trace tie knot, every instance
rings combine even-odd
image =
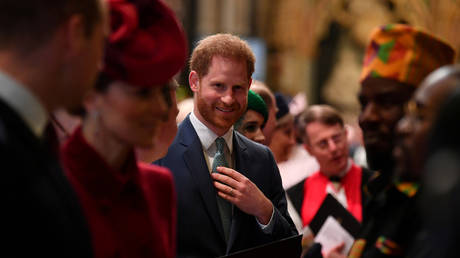
[[[330,178],[329,176],[329,180],[332,182],[335,182],[340,183],[342,179],[342,178],[338,176],[331,176]]]
[[[215,141],[216,143],[217,151],[221,153],[225,152],[224,151],[225,144],[226,144],[224,139],[222,137],[218,137]]]

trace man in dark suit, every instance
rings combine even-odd
[[[4,239],[1,244],[0,257],[91,257],[91,243],[86,223],[75,195],[60,167],[55,151],[47,144],[46,129],[49,113],[59,108],[73,108],[79,106],[86,91],[90,88],[97,73],[107,30],[105,4],[102,0],[75,0],[31,1],[1,0],[0,5],[0,155],[2,176],[0,189],[1,217],[1,228]]]
[[[172,171],[176,185],[178,202],[178,257],[216,257],[294,235],[296,231],[292,221],[287,213],[285,195],[278,170],[271,152],[265,147],[249,140],[233,130],[233,125],[246,110],[248,92],[254,67],[255,58],[248,45],[238,37],[227,34],[218,34],[206,38],[199,42],[192,54],[190,66],[189,84],[194,94],[194,110],[179,126],[178,133],[166,156],[156,163],[167,167]]]

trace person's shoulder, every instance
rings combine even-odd
[[[138,162],[138,166],[140,175],[139,182],[143,189],[153,198],[161,198],[162,202],[168,203],[174,200],[174,196],[175,189],[172,175],[169,169],[164,167],[159,166],[142,162]]]
[[[303,193],[304,189],[305,183],[308,177],[307,177],[296,184],[292,186],[287,189],[286,188],[286,193],[290,196],[295,195],[300,192]]]
[[[172,176],[170,171],[168,168],[159,166],[158,165],[150,164],[142,162],[138,162],[138,164],[139,170],[142,176],[150,178],[154,177],[156,179],[154,180],[167,181],[172,181]]]
[[[381,179],[376,179],[380,176],[379,175],[376,171],[371,170],[364,166],[360,166],[356,165],[360,168],[361,168],[362,178],[362,184],[366,184],[370,182],[371,181],[377,180],[377,181]]]
[[[259,151],[264,152],[269,151],[269,149],[268,147],[264,145],[251,140],[246,137],[240,133],[236,131],[235,132],[235,137],[237,138],[237,142],[239,141],[243,144],[249,149],[251,149],[251,151]]]
[[[4,121],[0,119],[0,144],[5,144],[7,139],[7,127],[6,129]]]
[[[0,143],[5,144],[11,141],[14,136],[21,137],[20,134],[26,128],[26,124],[22,122],[17,114],[3,103],[2,103],[0,98]],[[22,126],[24,128],[18,128]]]
[[[178,129],[175,137],[171,145],[175,147],[179,145],[183,145],[187,146],[191,144],[196,143],[196,140],[198,140],[198,136],[192,124],[190,119],[190,115],[189,115],[178,125]]]

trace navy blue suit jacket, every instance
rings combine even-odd
[[[233,139],[235,160],[235,170],[241,173],[258,186],[258,187],[273,204],[275,209],[273,220],[274,226],[272,234],[265,234],[257,223],[256,218],[241,211],[235,205],[232,225],[228,243],[225,242],[224,233],[219,214],[216,198],[216,190],[214,186],[205,160],[201,143],[188,117],[179,126],[178,133],[166,156],[156,162],[156,164],[168,167],[173,173],[177,195],[177,213],[178,222],[177,226],[178,248],[178,257],[214,257],[223,255],[270,242],[297,234],[295,227],[287,212],[285,193],[282,187],[281,180],[277,166],[271,152],[267,147],[251,141],[235,131]]]

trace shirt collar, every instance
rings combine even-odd
[[[347,166],[341,173],[340,171],[339,177],[343,178],[351,169],[352,163],[353,163],[351,159],[348,159]]]
[[[332,176],[329,176],[329,178],[335,177],[333,178],[343,179],[346,175],[352,168],[353,161],[349,158],[347,162],[347,164],[346,168],[336,175]],[[326,177],[328,177],[327,175],[323,173]]]
[[[213,144],[218,137],[218,136],[203,123],[197,118],[195,114],[195,110],[193,110],[190,115],[190,121],[196,132],[199,138],[204,150],[209,150],[210,146],[215,146]],[[233,125],[222,137],[225,141],[230,152],[230,154],[232,154],[233,148]]]
[[[36,96],[34,96],[32,92],[8,75],[1,71],[0,72],[0,98],[10,106],[14,110],[15,110],[37,137],[41,138],[42,136],[48,120],[48,115],[44,107]]]

